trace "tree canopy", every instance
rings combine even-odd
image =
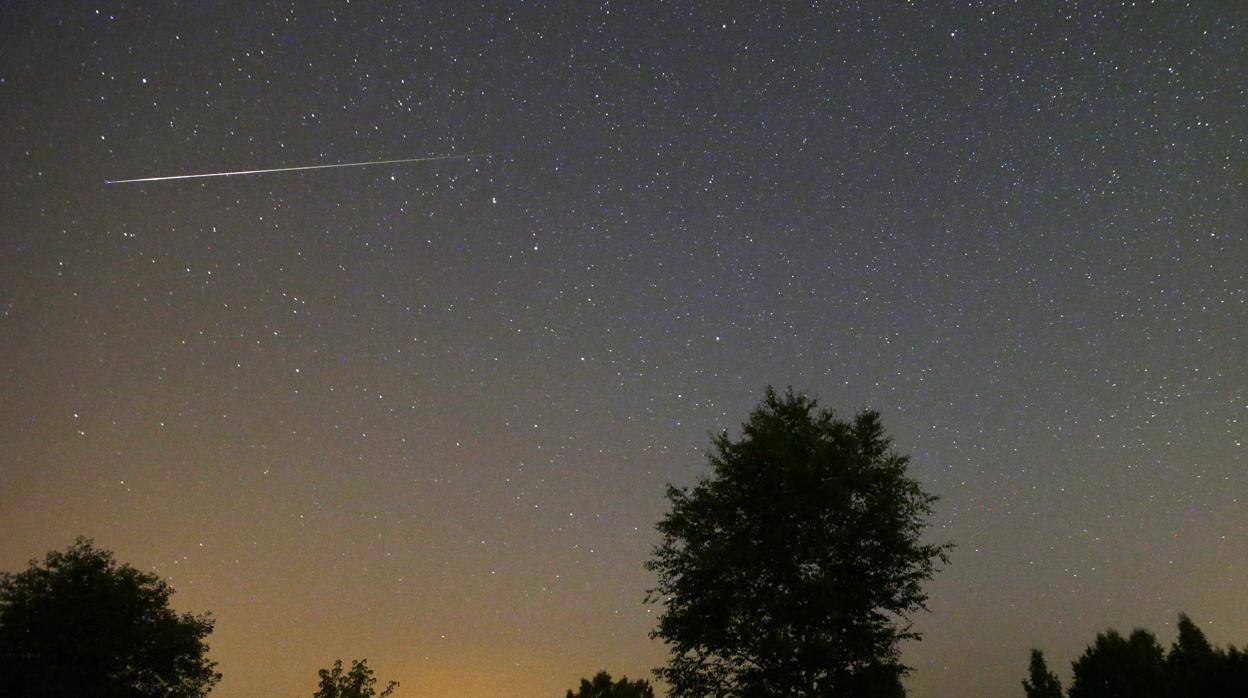
[[[1093,644],[1073,665],[1074,678],[1069,692],[1070,698],[1097,698],[1113,696],[1128,696],[1142,698],[1160,697],[1164,695],[1164,650],[1150,631],[1136,628],[1126,639],[1113,629],[1098,634]]]
[[[206,638],[213,628],[209,615],[178,614],[168,606],[173,590],[155,575],[117,564],[110,552],[96,548],[91,540],[80,537],[66,552],[51,551],[42,562],[32,559],[29,569],[16,574],[0,573],[0,698],[62,698],[84,696],[99,698],[192,698],[204,697],[220,678],[207,656]]]
[[[846,421],[791,389],[783,396],[768,388],[764,401],[750,415],[738,440],[719,434],[708,457],[711,473],[691,489],[668,487],[671,510],[657,525],[662,538],[647,566],[659,579],[647,598],[665,606],[653,635],[669,643],[670,663],[654,672],[671,685],[671,696],[903,696],[898,642],[917,638],[908,616],[926,607],[922,584],[933,575],[936,561],[947,561],[948,544],[928,544],[920,541],[935,500],[907,475],[908,458],[893,451],[876,412],[865,411]]]
[[[366,659],[353,660],[350,669],[344,672],[342,660],[338,658],[330,668],[318,670],[320,684],[317,691],[313,694],[313,698],[385,698],[393,693],[399,684],[391,680],[385,689],[378,693],[375,688],[377,681],[371,668],[367,666]]]
[[[1186,614],[1179,613],[1178,636],[1167,653],[1149,630],[1137,629],[1125,638],[1113,629],[1098,633],[1094,641],[1072,665],[1073,677],[1068,696],[1074,698],[1217,698],[1248,695],[1248,654],[1233,646],[1223,649],[1212,646],[1203,633]],[[1028,698],[1061,698],[1062,692],[1057,677],[1048,672],[1041,653],[1033,649],[1028,680],[1022,682]]]
[[[1166,670],[1169,675],[1170,693],[1175,698],[1198,698],[1217,695],[1222,663],[1226,664],[1225,655],[1211,646],[1204,634],[1185,613],[1180,613],[1178,621],[1178,636],[1166,656]],[[1248,685],[1241,685],[1244,690],[1248,694]]]
[[[605,671],[599,671],[591,680],[582,679],[579,688],[574,694],[572,690],[567,691],[566,698],[654,698],[654,692],[648,681],[643,680],[629,681],[626,676],[617,681],[613,681],[611,675]]]
[[[1049,671],[1042,652],[1033,648],[1029,664],[1029,679],[1022,681],[1024,689],[1027,698],[1062,698],[1062,691],[1060,682],[1057,676]]]

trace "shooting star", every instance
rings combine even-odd
[[[488,156],[490,153],[480,154],[433,156],[387,160],[287,167],[238,171],[162,176],[115,180],[105,180],[105,184],[115,184],[220,177],[324,169],[335,168],[358,167],[431,161],[463,159]]]

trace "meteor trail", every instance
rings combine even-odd
[[[458,159],[465,159],[484,156],[488,154],[481,154],[434,156],[400,159],[345,163],[287,167],[238,171],[150,177],[118,180],[105,180],[105,184],[115,184],[218,177],[321,169],[353,167]]]

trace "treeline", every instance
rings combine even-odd
[[[894,451],[877,413],[868,410],[843,420],[802,394],[768,390],[735,439],[723,431],[713,439],[706,476],[690,487],[668,487],[670,511],[655,525],[661,538],[645,568],[655,573],[655,586],[645,592],[649,602],[664,607],[650,636],[669,645],[670,662],[654,671],[672,698],[705,698],[864,696],[890,698],[904,697],[899,642],[919,639],[908,618],[927,607],[923,585],[948,558],[949,543],[928,543],[922,538],[935,501],[907,472],[908,458]],[[82,538],[66,552],[55,552],[23,573],[0,576],[0,698],[203,698],[220,679],[205,642],[214,625],[209,615],[176,614],[167,604],[172,589],[156,576],[116,564],[111,555]],[[396,689],[392,682],[381,687],[362,659],[346,670],[340,661],[321,672],[317,698],[386,698]],[[648,680],[614,680],[605,671],[565,694],[573,698],[653,698]]]
[[[215,625],[209,614],[178,614],[168,605],[173,589],[157,576],[117,562],[110,551],[97,548],[90,539],[80,538],[65,551],[50,551],[43,561],[32,560],[28,569],[18,573],[0,573],[0,698],[205,698],[222,677],[208,656],[207,638]],[[311,698],[390,698],[400,684],[389,680],[383,689],[364,658],[345,668],[341,659],[318,672],[319,685]],[[568,698],[655,698],[648,681],[613,680],[605,670],[566,693]]]
[[[1032,650],[1028,678],[1022,682],[1027,698],[1226,698],[1248,696],[1248,650],[1241,650],[1232,645],[1224,649],[1210,644],[1205,635],[1186,614],[1180,613],[1178,621],[1178,637],[1166,652],[1153,633],[1145,629],[1135,629],[1126,637],[1111,629],[1097,635],[1094,641],[1072,665],[1073,675],[1069,690],[1064,693],[1058,677],[1049,670],[1041,650]]]
[[[864,411],[844,420],[802,394],[769,390],[734,438],[721,431],[707,454],[707,474],[690,487],[668,487],[669,512],[656,524],[660,539],[645,567],[656,575],[646,598],[663,609],[650,636],[669,645],[668,664],[653,670],[671,698],[841,698],[904,698],[907,667],[901,661],[900,642],[919,640],[910,618],[927,607],[923,585],[949,560],[950,543],[931,542],[924,536],[936,499],[908,474],[908,457],[895,451],[876,412]],[[204,698],[221,677],[207,655],[211,616],[174,613],[168,604],[172,589],[155,575],[117,564],[110,553],[81,538],[65,552],[53,552],[24,572],[0,575],[0,698]],[[1213,647],[1188,616],[1181,615],[1178,639],[1167,652],[1150,632],[1136,629],[1127,638],[1111,630],[1100,634],[1073,666],[1073,680],[1067,692],[1036,650],[1023,688],[1029,698],[1248,698],[1248,652]],[[317,698],[388,698],[398,686],[392,681],[381,687],[364,660],[345,668],[340,661],[321,671]],[[568,691],[565,698],[654,698],[648,680],[614,679],[604,671]]]

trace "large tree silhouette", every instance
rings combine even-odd
[[[1165,672],[1164,651],[1152,633],[1143,629],[1135,629],[1126,639],[1113,629],[1098,634],[1094,642],[1073,665],[1073,678],[1069,693],[1070,698],[1159,698],[1165,695]]]
[[[28,570],[16,574],[0,573],[0,698],[65,698],[69,697],[116,698],[196,698],[206,695],[220,677],[213,669],[204,640],[212,630],[212,620],[205,615],[178,614],[168,606],[173,590],[155,575],[116,563],[110,552],[95,548],[90,540],[80,537],[66,552],[51,551],[42,562],[32,560]]]
[[[671,510],[657,526],[663,537],[646,566],[659,577],[648,598],[666,606],[652,635],[670,644],[672,659],[655,673],[670,684],[672,697],[817,696],[904,696],[900,678],[908,670],[899,662],[899,641],[918,637],[906,619],[926,603],[921,585],[932,576],[936,560],[945,561],[948,545],[923,544],[920,539],[935,500],[907,475],[907,457],[895,454],[875,412],[861,412],[852,421],[841,420],[803,395],[778,395],[769,387],[764,402],[752,412],[738,441],[723,433],[714,439],[710,475],[691,489],[668,487]]]
[[[1166,657],[1166,669],[1171,696],[1175,698],[1198,698],[1217,695],[1222,665],[1226,663],[1225,655],[1212,647],[1204,634],[1185,613],[1179,613],[1178,636]]]

